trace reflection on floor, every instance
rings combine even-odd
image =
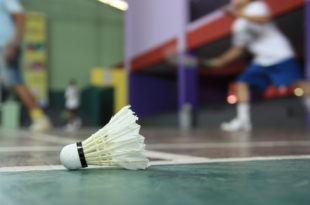
[[[302,130],[256,130],[251,133],[224,133],[217,130],[194,130],[190,131],[145,129],[141,132],[146,138],[147,150],[146,154],[151,160],[151,165],[146,171],[133,171],[110,168],[90,168],[77,171],[67,171],[59,162],[59,152],[64,145],[85,139],[93,133],[95,129],[87,129],[74,133],[67,134],[61,130],[54,130],[46,134],[39,134],[26,131],[0,131],[0,204],[12,205],[71,204],[79,205],[86,204],[133,204],[137,205],[154,204],[191,204],[195,205],[216,204],[222,205],[231,204],[279,204],[283,205],[290,204],[306,205],[310,204],[310,139],[308,131]]]
[[[215,130],[200,130],[184,131],[169,129],[147,129],[141,131],[146,139],[147,149],[159,153],[168,153],[177,155],[181,158],[186,156],[202,158],[229,158],[273,156],[289,156],[310,155],[310,135],[308,131],[304,130],[256,130],[251,133],[226,133]],[[85,139],[97,130],[91,129],[85,129],[75,133],[67,133],[60,130],[54,130],[49,133],[45,134],[32,133],[27,131],[0,131],[0,167],[17,166],[44,165],[59,165],[59,152],[64,145]],[[153,156],[150,152],[151,158],[159,158],[166,159],[165,154]]]

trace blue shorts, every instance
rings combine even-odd
[[[264,91],[272,82],[276,87],[289,86],[299,80],[302,80],[303,78],[300,67],[294,58],[292,58],[279,63],[274,65],[265,67],[257,64],[252,64],[238,77],[237,82],[244,82],[250,85],[251,87],[260,91]]]
[[[10,69],[10,68],[9,66],[8,72],[9,80],[10,78],[9,85],[11,87],[13,87],[18,85],[22,85],[23,83],[23,82],[22,78],[18,69]]]
[[[12,59],[6,62],[7,63],[7,67],[8,85],[6,86],[12,87],[23,84],[23,81],[20,73],[19,66],[20,53],[20,49],[18,49],[16,56]]]

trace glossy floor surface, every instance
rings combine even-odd
[[[0,204],[135,204],[277,204],[310,204],[310,132],[298,129],[256,130],[251,133],[224,133],[217,130],[201,130],[183,131],[168,129],[150,129],[142,130],[142,134],[146,137],[147,150],[146,154],[151,160],[150,167],[144,171],[132,171],[109,168],[92,168],[76,171],[67,171],[60,165],[59,152],[64,145],[85,139],[96,130],[93,129],[86,129],[73,133],[67,133],[60,130],[54,130],[49,133],[43,134],[32,133],[27,131],[0,131]]]

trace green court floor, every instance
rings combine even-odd
[[[17,204],[45,204],[49,205],[66,204],[104,204],[108,205],[125,204],[141,205],[154,204],[158,205],[174,204],[179,205],[184,204],[188,205],[203,204],[226,204],[264,205],[268,204],[275,205],[310,205],[310,159],[300,159],[298,160],[284,160],[262,161],[217,163],[178,165],[152,166],[147,171],[135,171],[108,169],[94,169],[75,171],[41,171],[19,172],[0,172],[0,204],[4,205]]]

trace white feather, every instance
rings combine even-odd
[[[116,115],[112,117],[108,124],[96,132],[83,142],[82,142],[87,163],[87,164],[92,165],[115,166],[121,167],[132,170],[143,169],[147,168],[149,160],[144,155],[145,150],[144,137],[139,134],[140,126],[135,122],[139,119],[130,108],[129,105],[122,108]]]
[[[128,169],[134,170],[139,169],[143,169],[147,168],[147,164],[148,162],[145,158],[143,154],[140,152],[134,152],[132,153],[127,155],[123,157],[117,157],[118,162],[121,167]]]

